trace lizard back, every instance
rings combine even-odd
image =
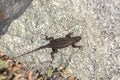
[[[72,38],[68,38],[64,37],[65,38],[58,38],[51,41],[50,42],[49,46],[52,48],[63,48],[68,46],[72,44],[73,42]]]

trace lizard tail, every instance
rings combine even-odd
[[[45,48],[47,48],[47,45],[43,46],[42,46],[33,50],[26,53],[20,55],[16,57],[12,57],[14,58],[17,58],[31,53],[39,50]]]

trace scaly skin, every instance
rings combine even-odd
[[[51,42],[45,45],[35,49],[31,51],[16,57],[13,58],[19,58],[17,57],[23,56],[27,54],[31,53],[44,48],[52,48],[52,50],[51,54],[52,60],[54,59],[54,55],[52,55],[58,52],[58,49],[67,47],[71,45],[73,46],[71,47],[78,48],[79,48],[80,50],[81,46],[76,46],[75,43],[79,42],[81,40],[81,36],[71,37],[71,33],[68,34],[64,37],[55,39],[52,37],[48,38],[46,35],[46,40],[49,40]]]

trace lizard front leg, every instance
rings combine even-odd
[[[58,50],[54,48],[52,48],[51,57],[53,62],[54,58],[54,54],[58,52]]]
[[[77,48],[81,49],[82,48],[81,44],[80,46],[78,46],[74,44],[72,44],[72,45],[73,48]]]
[[[65,37],[70,38],[72,37],[70,36],[74,33],[72,32],[71,32],[66,35],[65,36]]]

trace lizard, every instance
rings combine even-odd
[[[71,34],[73,33],[68,33],[70,34],[65,35],[65,37],[62,37],[55,39],[52,37],[50,37],[46,36],[45,39],[51,41],[49,43],[43,46],[41,46],[33,50],[23,54],[13,58],[17,58],[25,55],[39,50],[45,48],[52,48],[51,57],[53,61],[54,58],[54,54],[58,52],[58,49],[64,48],[70,46],[71,44],[73,48],[79,48],[79,49],[83,46],[79,45],[81,46],[78,46],[74,44],[78,42],[83,38],[80,36],[71,37]]]

